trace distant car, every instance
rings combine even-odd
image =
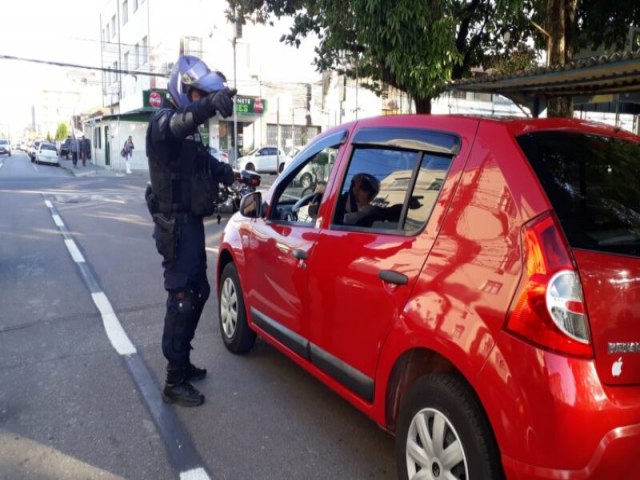
[[[290,164],[291,162],[297,155],[302,149],[304,147],[292,147],[286,155],[284,161],[280,163],[278,173],[282,173],[286,167],[286,166]]]
[[[59,155],[67,159],[69,158],[70,148],[71,139],[69,138],[68,138],[62,142],[59,149]]]
[[[36,158],[36,153],[42,141],[38,140],[39,141],[33,141],[28,147],[28,148],[27,152],[30,158],[31,162],[35,162]]]
[[[56,147],[54,144],[41,142],[38,148],[35,153],[35,163],[40,164],[45,163],[43,164],[59,165],[59,159],[57,153]]]
[[[285,155],[283,151],[275,146],[266,146],[264,147],[260,147],[254,150],[247,155],[243,156],[238,159],[238,166],[239,170],[248,170],[263,173],[278,173],[278,162],[284,162],[285,158]]]
[[[10,143],[6,140],[0,140],[0,155],[4,155],[5,154],[9,156],[11,156],[11,147]]]

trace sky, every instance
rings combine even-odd
[[[0,55],[100,67],[100,13],[108,0],[8,0],[3,2],[2,13],[2,28],[0,32]],[[68,77],[69,68],[50,66],[0,58],[0,135],[5,131],[8,124],[28,123],[31,117],[31,107],[42,89],[67,88],[72,79]],[[251,44],[260,56],[260,48],[264,51],[263,58],[268,59],[260,68],[265,77],[277,80],[293,79],[303,82],[302,72],[308,72],[307,77],[318,76],[311,65],[313,54],[313,45],[307,42],[300,51],[278,42],[280,35],[286,31],[286,22],[282,22],[276,27],[271,27],[269,38],[263,45]],[[222,2],[226,0],[201,0],[203,1]]]
[[[97,13],[103,0],[59,0],[53,1],[31,0],[11,0],[3,2],[2,13],[3,22],[0,32],[0,55],[4,55],[79,64],[87,64],[99,66],[99,18]],[[42,88],[60,85],[70,80],[66,76],[68,69],[12,60],[0,59],[0,103],[3,107],[0,114],[0,131],[8,123],[20,122],[29,119],[32,100]]]

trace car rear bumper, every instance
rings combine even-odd
[[[617,478],[638,478],[640,471],[640,424],[635,424],[616,428],[605,434],[592,453],[590,461],[581,468],[573,469],[552,468],[527,464],[507,456],[502,457],[503,465],[507,479],[530,480],[548,479],[553,480],[605,480]]]
[[[569,357],[542,350],[503,332],[497,339],[496,346],[489,356],[476,385],[494,430],[502,455],[503,466],[508,479],[555,479],[574,480],[583,479],[640,478],[640,385],[610,386],[601,383],[594,360]]]

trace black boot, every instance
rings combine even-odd
[[[162,394],[163,399],[166,403],[175,404],[187,407],[193,407],[201,405],[204,401],[205,396],[190,384],[187,377],[187,368],[170,364],[167,367],[167,379]]]
[[[195,366],[189,362],[187,369],[186,375],[188,381],[197,381],[201,380],[205,378],[207,374],[207,370],[204,368],[200,368]]]

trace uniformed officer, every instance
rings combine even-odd
[[[198,134],[198,126],[217,114],[228,118],[233,112],[233,97],[237,91],[227,88],[226,79],[220,72],[210,70],[202,60],[193,56],[181,55],[174,67],[167,85],[170,99],[166,99],[162,107],[151,117],[146,134],[146,147],[151,181],[146,193],[147,201],[154,220],[154,237],[157,249],[163,258],[164,286],[168,294],[162,339],[162,351],[168,362],[166,381],[162,394],[164,401],[185,406],[198,406],[204,402],[204,396],[190,383],[206,376],[206,369],[194,366],[190,359],[191,343],[210,289],[206,274],[205,239],[203,217],[212,215],[219,182],[229,185],[233,182],[233,172],[228,165],[220,163],[208,153]]]

